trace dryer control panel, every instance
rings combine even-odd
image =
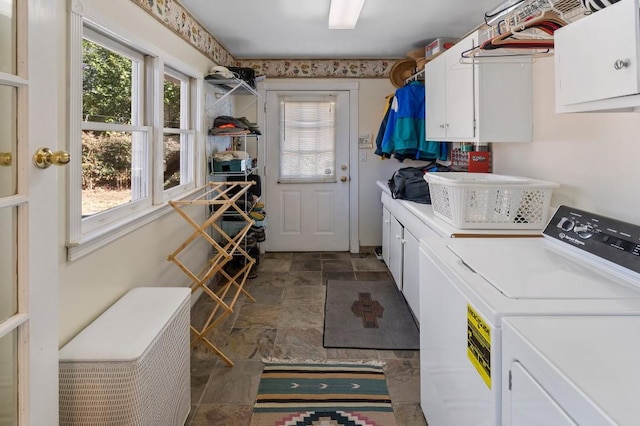
[[[640,273],[640,226],[606,217],[567,206],[560,206],[544,230],[543,234],[612,262],[616,264]]]

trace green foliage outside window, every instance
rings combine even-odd
[[[125,57],[85,39],[83,43],[83,117],[85,121],[131,124],[132,70],[132,60]]]
[[[132,75],[134,62],[127,57],[88,40],[83,39],[83,62],[82,66],[83,78],[83,111],[83,121],[126,124],[141,124],[132,122]],[[131,137],[120,132],[110,132],[83,132],[82,153],[83,161],[82,165],[83,189],[94,189],[100,187],[106,189],[118,189],[129,188],[131,183]],[[180,128],[180,85],[164,81],[164,127]],[[174,178],[170,175],[165,177],[169,183]],[[165,156],[173,154],[172,150],[167,150]]]

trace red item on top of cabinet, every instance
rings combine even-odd
[[[492,161],[491,152],[487,151],[472,151],[466,152],[459,149],[454,149],[452,152],[452,169],[456,171],[462,171],[478,173],[492,173]]]

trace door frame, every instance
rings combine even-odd
[[[358,154],[358,139],[359,129],[358,125],[359,99],[359,82],[316,81],[305,82],[271,82],[267,81],[259,82],[257,87],[262,107],[258,109],[258,123],[266,137],[267,131],[266,111],[267,91],[349,91],[349,210],[349,245],[351,253],[359,253],[359,217],[358,202],[359,196],[358,189],[359,185]],[[265,137],[264,142],[258,145],[259,174],[264,178],[266,163],[266,146],[269,142]]]
[[[14,241],[16,282],[11,284],[16,286],[17,306],[7,318],[0,321],[0,337],[15,338],[13,352],[16,384],[17,404],[18,425],[57,424],[59,415],[58,398],[58,349],[59,219],[59,182],[65,172],[57,167],[42,170],[33,163],[32,156],[39,148],[47,147],[54,151],[64,148],[60,125],[59,87],[64,87],[64,77],[59,69],[60,58],[59,25],[64,15],[64,1],[16,0],[12,6],[12,23],[15,27],[15,70],[0,73],[1,86],[14,88],[15,152],[13,165],[18,185],[14,193],[0,196],[0,208],[15,209],[12,227],[17,227]],[[12,236],[14,228],[2,229]]]

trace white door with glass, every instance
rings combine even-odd
[[[349,156],[350,112],[348,91],[315,91],[311,92],[289,91],[267,91],[266,106],[266,192],[267,230],[266,251],[349,251]]]
[[[0,0],[0,170],[0,285],[0,425],[57,425],[58,413],[58,213],[58,179],[62,169],[48,165],[66,163],[66,157],[57,152],[59,135],[58,94],[65,94],[59,87],[65,80],[58,78],[58,61],[63,57],[56,25],[63,20],[65,1]],[[41,148],[41,154],[34,159],[34,153]],[[34,160],[38,161],[42,168],[35,167]]]

